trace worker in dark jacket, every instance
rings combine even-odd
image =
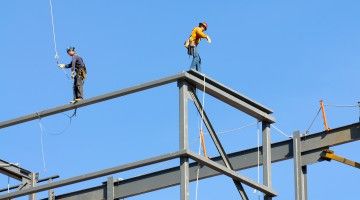
[[[208,26],[206,22],[201,22],[203,23],[199,23],[199,26],[193,29],[189,38],[185,43],[185,47],[186,47],[188,51],[188,55],[192,56],[193,57],[192,62],[190,68],[198,71],[201,72],[201,60],[197,47],[201,40],[201,39],[205,38],[209,43],[211,43],[211,39],[210,38],[207,34],[203,33],[207,30]]]
[[[84,98],[83,87],[87,72],[86,73],[86,68],[85,63],[84,63],[82,58],[78,55],[77,54],[75,50],[75,47],[71,47],[67,48],[67,54],[72,57],[72,59],[71,63],[67,64],[59,64],[58,66],[61,68],[71,68],[71,77],[74,81],[73,86],[73,94],[74,96],[73,101],[69,102],[71,103],[75,103],[83,99]]]

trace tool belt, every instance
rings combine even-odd
[[[86,79],[87,75],[87,71],[85,66],[83,67],[82,67],[76,70],[76,74],[84,80]]]
[[[191,56],[193,56],[194,55],[195,47],[196,46],[190,45],[187,47],[187,54]]]

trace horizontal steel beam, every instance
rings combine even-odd
[[[271,114],[271,112],[255,103],[255,102],[229,89],[226,89],[218,83],[213,81],[211,81],[206,83],[205,91],[208,95],[209,94],[223,102],[228,104],[241,111],[261,121],[264,121],[270,123],[275,123],[275,118]],[[186,73],[186,77],[188,81],[198,89],[203,91],[204,89],[203,83],[204,84],[203,80],[192,74]],[[206,82],[206,78],[205,81]]]
[[[26,179],[30,180],[31,178],[31,172],[28,170],[22,168],[16,165],[3,160],[0,160],[0,173],[18,180],[21,181],[23,178]]]
[[[200,79],[202,75],[191,70],[190,71],[152,81],[116,91],[102,95],[83,100],[74,104],[69,104],[49,109],[1,122],[0,123],[0,129],[34,120],[52,115],[83,107],[105,101],[153,88],[175,82],[182,79],[186,79],[197,87],[202,90],[202,79]],[[273,123],[276,120],[270,115],[272,111],[250,99],[238,93],[211,79],[205,78],[207,79],[207,87],[206,92],[215,97],[246,113],[259,119]]]
[[[304,166],[323,161],[321,157],[322,150],[330,147],[360,140],[360,123],[353,124],[333,129],[329,132],[321,132],[310,135],[304,136],[301,138],[302,142],[302,165]],[[175,186],[179,184],[179,167],[175,167],[155,172],[132,178],[115,182],[114,194],[116,198],[125,198],[169,187]],[[229,154],[228,155],[230,160],[235,170],[242,170],[258,166],[257,165],[257,147]],[[292,139],[271,144],[272,159],[272,163],[288,160],[293,158]],[[85,197],[82,199],[91,199],[88,197],[97,196],[103,196],[104,189],[107,189],[101,185],[99,186],[57,196],[57,199],[70,200],[74,200],[81,197]],[[221,175],[220,173],[206,166],[204,166],[200,169],[199,178],[203,179]],[[190,163],[190,181],[196,181],[197,163]],[[221,157],[216,157],[211,159],[211,160],[223,165]],[[262,160],[260,157],[260,164],[262,164]],[[262,156],[262,152],[260,152],[260,156]]]
[[[42,178],[38,180],[37,179],[37,183],[39,183],[47,181],[56,179],[60,177],[59,175],[53,175],[55,176],[45,177],[47,178]],[[19,185],[15,185],[11,186],[8,188],[4,188],[0,189],[0,192],[4,192],[10,190],[16,189],[22,186],[20,183]]]
[[[91,98],[83,100],[74,104],[69,104],[50,109],[13,119],[1,122],[0,125],[0,129],[18,124],[45,117],[63,112],[86,106],[116,98],[134,93],[171,83],[183,78],[185,73],[181,73],[176,75],[149,82],[145,83],[135,86],[123,89],[109,93]]]
[[[127,164],[121,165],[116,167],[110,168],[103,170],[74,177],[58,181],[43,185],[25,189],[7,194],[1,195],[0,200],[5,199],[10,199],[43,191],[51,189],[69,185],[89,180],[109,175],[133,169],[138,168],[157,163],[166,161],[187,155],[187,151],[178,151],[180,152],[175,152],[155,157]]]
[[[210,77],[206,76],[205,79],[206,84],[208,84],[216,87],[237,98],[254,107],[268,114],[272,114],[273,112],[272,110],[257,102],[244,95],[239,93],[236,91],[231,89],[220,83],[216,81]],[[197,71],[193,70],[189,70],[188,73],[196,77],[201,80],[205,80],[204,79],[205,74],[200,73]],[[203,88],[203,84],[202,86],[198,87],[198,89],[202,89]]]
[[[259,184],[252,180],[239,174],[232,170],[211,160],[198,155],[191,152],[187,153],[190,157],[190,158],[210,168],[219,172],[220,173],[230,177],[231,178],[236,181],[238,181],[247,185],[262,192],[267,195],[272,196],[277,196],[276,192],[272,189],[266,186]]]

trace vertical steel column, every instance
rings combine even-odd
[[[307,170],[306,166],[302,167],[301,154],[301,138],[300,131],[299,133],[298,131],[294,133],[293,140],[293,148],[294,168],[295,189],[295,200],[306,200],[307,198],[307,190],[306,192],[307,185],[306,181],[307,177]]]
[[[110,176],[107,178],[106,187],[106,200],[114,200],[115,196],[114,198],[114,180],[112,176]]]
[[[49,191],[48,189],[48,200],[55,200],[55,194],[54,189],[50,189]],[[48,181],[49,185],[52,181],[52,180],[51,177]]]
[[[262,141],[263,169],[263,184],[271,188],[272,187],[272,183],[271,178],[272,180],[271,169],[271,141],[270,128],[270,124],[266,122],[262,122]],[[270,200],[273,198],[272,197],[265,195],[264,198],[264,200]]]
[[[188,89],[188,84],[184,81],[180,81],[178,82],[179,92],[179,102],[180,128],[179,133],[180,131],[180,137],[179,146],[180,150],[187,150],[189,145],[188,142],[188,94],[189,96]],[[189,158],[187,157],[181,157],[180,160],[180,174],[181,172],[180,179],[180,200],[189,200],[189,191],[188,193],[189,187]]]
[[[302,166],[302,179],[303,193],[302,195],[304,200],[307,200],[308,199],[307,184],[307,166],[305,165],[306,166]]]
[[[35,187],[37,182],[37,175],[38,177],[37,173],[31,173],[31,180],[29,180],[29,187]],[[36,200],[36,193],[34,193],[32,194],[29,195],[29,200]]]

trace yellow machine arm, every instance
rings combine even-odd
[[[359,168],[360,170],[360,163],[356,162],[334,154],[334,151],[327,149],[322,152],[322,158],[328,161],[334,160],[341,163],[354,167]]]

